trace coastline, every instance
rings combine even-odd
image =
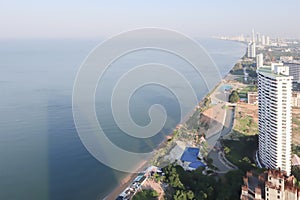
[[[157,160],[158,158],[155,159],[155,157],[160,150],[164,150],[168,145],[168,138],[170,137],[175,140],[174,135],[174,130],[175,132],[177,126],[181,124],[186,123],[189,118],[194,114],[197,109],[198,106],[201,105],[206,98],[209,98],[224,81],[230,74],[230,70],[225,76],[221,78],[221,79],[212,90],[207,93],[198,103],[199,104],[195,105],[194,109],[192,110],[188,113],[186,115],[180,123],[176,125],[176,126],[169,135],[165,137],[165,138],[158,146],[154,151],[152,156],[146,161],[141,162],[137,167],[138,171],[142,171],[153,162],[153,158],[155,160]],[[113,191],[108,194],[104,199],[107,200],[115,200],[121,192],[125,190],[132,181],[136,178],[136,174],[135,173],[131,173],[126,176],[120,181],[119,185],[114,188]],[[203,107],[203,106],[204,105],[200,106]]]
[[[114,188],[113,191],[108,194],[104,199],[107,200],[115,200],[122,191],[126,189],[127,186],[128,188],[129,183],[130,183],[136,178],[136,174],[135,173],[131,173],[127,175],[120,181],[119,185]],[[144,170],[148,165],[149,161],[145,161],[138,164],[137,170],[140,171]]]
[[[233,64],[233,65],[230,69],[224,76],[220,76],[221,78],[220,80],[213,89],[206,94],[198,103],[198,104],[194,106],[193,110],[192,110],[188,113],[186,115],[181,122],[178,123],[171,133],[168,134],[165,138],[158,146],[154,151],[152,156],[146,161],[142,162],[138,165],[138,171],[142,171],[143,170],[152,163],[155,158],[160,150],[164,150],[168,145],[168,141],[171,137],[171,140],[176,140],[175,135],[174,133],[178,126],[182,124],[187,122],[190,117],[197,111],[197,106],[198,108],[199,104],[202,109],[204,107],[203,103],[205,99],[210,97],[220,86],[222,84],[231,81],[230,77],[231,73],[230,72],[233,68],[235,64]],[[121,192],[125,190],[132,181],[136,178],[136,174],[135,173],[131,173],[126,176],[120,181],[119,185],[114,188],[104,199],[107,200],[115,200]],[[234,42],[238,42],[244,44],[244,43],[238,41],[234,41]],[[239,60],[235,61],[238,62]],[[156,160],[158,159],[157,157]]]

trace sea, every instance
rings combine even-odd
[[[102,39],[9,39],[0,41],[0,199],[15,200],[23,199],[28,200],[68,200],[93,200],[102,199],[118,186],[123,178],[128,174],[111,168],[103,164],[90,154],[81,141],[74,123],[72,111],[72,94],[74,81],[82,63],[92,49],[102,41]],[[172,92],[156,85],[143,87],[135,92],[129,104],[130,112],[133,121],[142,127],[149,123],[148,109],[154,104],[159,104],[164,107],[168,115],[164,128],[155,136],[147,140],[143,140],[124,134],[114,121],[109,104],[110,100],[108,97],[114,85],[124,72],[132,67],[145,63],[163,63],[182,71],[197,93],[197,99],[201,100],[209,91],[203,84],[204,80],[198,80],[186,62],[175,56],[167,53],[149,49],[144,51],[138,51],[119,59],[105,75],[104,80],[108,84],[97,89],[95,106],[99,122],[109,139],[119,147],[131,152],[149,152],[156,148],[181,120],[180,115],[179,103]],[[241,43],[208,38],[197,38],[197,42],[203,46],[215,63],[221,76],[225,76],[233,66],[245,53],[246,47]],[[166,76],[167,80],[175,77]],[[119,103],[124,103],[120,98]]]

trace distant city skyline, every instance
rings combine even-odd
[[[35,0],[23,1],[11,0],[13,1],[5,1],[0,3],[0,25],[1,27],[0,38],[93,38],[108,37],[123,31],[143,27],[158,27],[172,29],[176,30],[194,37],[208,37],[218,35],[236,35],[243,34],[251,36],[251,29],[274,38],[278,37],[287,38],[300,38],[300,28],[297,24],[300,17],[298,10],[300,6],[300,2],[291,0],[283,1],[275,0],[270,0],[260,1],[256,0],[248,1],[195,1],[186,2],[175,0],[160,1],[156,0],[147,2],[134,0],[128,1],[120,1],[116,0],[108,1],[60,1],[56,0],[45,2]]]

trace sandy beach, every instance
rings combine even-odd
[[[122,181],[119,184],[108,196],[103,199],[107,200],[115,200],[122,191],[126,189],[131,182],[136,178],[136,174],[135,173],[127,175],[124,179],[123,177]],[[138,171],[142,171],[148,166],[148,162],[147,161],[143,161],[145,162],[140,163],[138,167],[137,166]]]

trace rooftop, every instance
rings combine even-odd
[[[272,68],[269,66],[262,66],[264,67],[260,67],[257,71],[260,73],[264,74],[268,76],[271,76],[276,78],[277,77],[290,77],[289,75],[285,75],[281,73],[275,73],[274,69],[273,71]]]

